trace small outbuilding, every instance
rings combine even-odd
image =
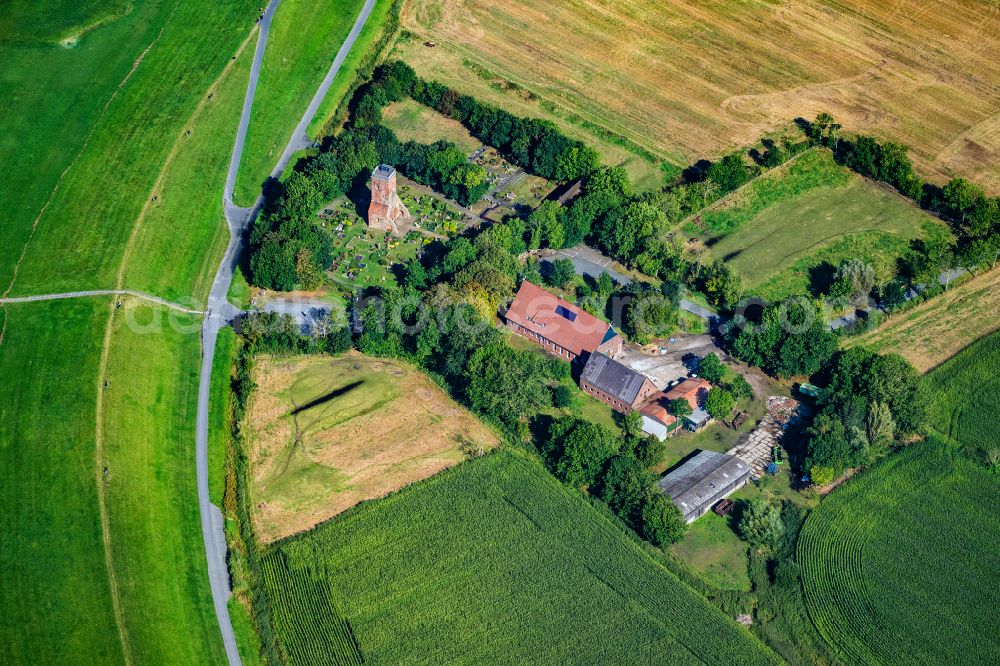
[[[744,485],[750,477],[751,470],[748,464],[737,456],[709,451],[702,451],[663,477],[657,484],[661,491],[668,495],[679,509],[689,524],[710,510],[714,504]]]

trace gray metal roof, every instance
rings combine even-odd
[[[581,374],[581,380],[586,381],[598,389],[617,398],[623,402],[630,405],[634,402],[645,380],[643,375],[612,359],[602,353],[594,352],[590,356]]]
[[[673,500],[688,521],[693,520],[718,500],[745,482],[751,471],[746,462],[736,456],[709,451],[701,451],[688,461],[662,478],[658,484],[659,488]]]
[[[381,164],[374,169],[372,173],[372,178],[383,180],[389,180],[395,172],[395,168],[387,164]]]

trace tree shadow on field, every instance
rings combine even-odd
[[[295,407],[290,413],[293,417],[303,412],[328,402],[336,398],[344,395],[352,391],[364,383],[362,380],[359,380],[332,391],[322,396],[316,398],[307,403]]]
[[[810,294],[814,297],[819,297],[828,294],[833,284],[835,275],[837,269],[829,262],[825,261],[809,269],[809,288]]]

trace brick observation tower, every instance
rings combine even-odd
[[[391,165],[382,164],[375,168],[371,176],[371,201],[368,213],[368,227],[400,234],[397,222],[398,218],[410,218],[410,213],[400,199],[397,192],[396,171]]]

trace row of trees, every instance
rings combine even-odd
[[[979,266],[995,264],[1000,256],[1000,197],[988,197],[982,188],[962,178],[954,178],[942,187],[922,180],[916,175],[906,146],[891,142],[880,142],[873,137],[862,135],[849,139],[841,136],[841,127],[830,114],[822,113],[806,128],[812,142],[830,147],[838,161],[864,176],[887,183],[924,208],[936,213],[950,223],[955,239],[942,232],[928,238],[914,241],[910,252],[901,262],[905,277],[919,284],[936,284],[940,272],[959,266],[974,269]]]
[[[528,171],[550,180],[568,181],[583,177],[594,171],[599,163],[599,155],[581,142],[567,138],[549,121],[515,116],[504,110],[481,103],[473,97],[459,93],[436,81],[423,81],[406,63],[394,61],[378,68],[371,82],[361,90],[353,107],[355,124],[360,128],[380,125],[382,108],[395,101],[408,97],[462,123],[470,133],[484,143],[495,147],[513,162]]]
[[[679,509],[656,487],[655,478],[647,469],[662,458],[664,445],[658,440],[642,436],[639,415],[634,413],[624,419],[624,437],[618,437],[607,427],[570,416],[553,420],[546,424],[539,448],[543,458],[555,476],[572,486],[585,489],[606,503],[622,520],[652,543],[662,546],[679,540],[687,528]]]

